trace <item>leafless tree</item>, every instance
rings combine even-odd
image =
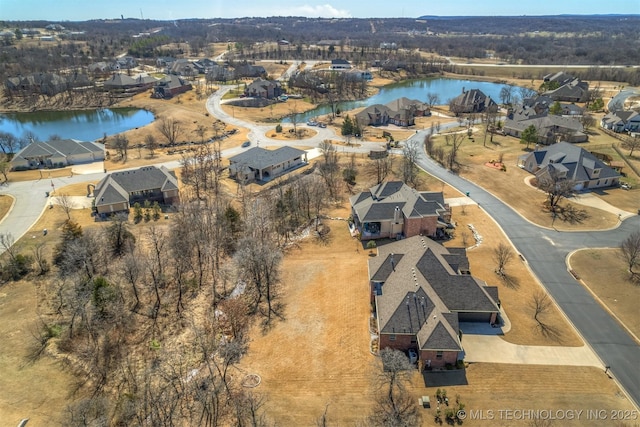
[[[322,152],[322,160],[318,168],[320,174],[323,178],[331,199],[335,201],[338,197],[339,172],[338,159],[338,155],[336,147],[329,141],[325,140],[320,143],[319,147]]]
[[[640,149],[640,136],[637,135],[633,137],[629,136],[624,139],[622,143],[622,147],[628,150],[629,150],[629,157],[633,157],[633,153],[636,149]]]
[[[640,262],[640,231],[636,231],[631,233],[628,238],[623,241],[620,245],[620,256],[628,266],[628,270],[632,277],[632,278],[639,274],[633,270]]]
[[[149,134],[145,136],[145,146],[148,151],[151,158],[155,157],[155,150],[157,149],[158,145],[156,138],[151,134]]]
[[[505,268],[508,263],[514,258],[514,254],[511,248],[507,244],[501,243],[493,250],[493,258],[497,265],[496,272],[498,275],[503,276],[505,275]]]
[[[113,255],[117,257],[122,256],[126,251],[130,251],[135,243],[135,237],[128,228],[128,215],[120,213],[115,215],[111,220],[110,225],[104,229],[106,234],[106,238]]]
[[[377,371],[376,385],[379,391],[374,409],[368,419],[369,425],[380,426],[408,426],[420,424],[420,418],[415,401],[407,389],[412,374],[415,368],[411,364],[404,353],[394,349],[386,348],[380,351],[380,362]]]
[[[15,153],[17,148],[19,145],[18,139],[12,134],[5,132],[0,132],[0,148],[3,154],[11,154]]]
[[[183,131],[181,123],[179,121],[172,118],[162,118],[158,123],[158,129],[160,132],[166,139],[169,144],[172,145],[176,143],[178,138],[182,135]]]
[[[298,135],[297,134],[297,125],[299,120],[298,115],[298,113],[297,104],[294,102],[289,110],[289,119],[293,126],[294,134]]]
[[[458,165],[457,156],[458,151],[461,145],[464,140],[464,135],[461,133],[450,133],[445,135],[445,139],[446,145],[451,147],[447,158],[448,168],[453,171]]]
[[[118,154],[122,162],[127,162],[127,157],[129,144],[129,140],[123,135],[119,134],[114,137],[112,144],[114,148]]]
[[[401,171],[402,180],[406,183],[414,187],[416,187],[418,183],[418,170],[417,162],[419,154],[419,143],[410,139],[405,142],[402,150]]]
[[[201,144],[205,143],[204,142],[204,137],[207,132],[207,128],[206,127],[202,125],[198,125],[195,131],[196,135],[198,135],[200,139]]]
[[[486,141],[487,133],[491,134],[490,135],[490,142],[493,142],[493,137],[495,133],[496,127],[496,121],[498,116],[498,112],[494,109],[488,108],[482,113],[482,118],[485,126],[485,130],[483,140],[483,146],[486,146]]]
[[[530,305],[533,310],[533,317],[537,324],[537,327],[543,335],[557,339],[560,334],[558,330],[543,319],[544,316],[548,313],[552,306],[552,301],[548,294],[542,290],[538,290],[533,293]]]
[[[328,416],[327,416],[329,404],[328,403],[325,405],[325,409],[322,415],[319,416],[315,421],[316,427],[329,427]]]
[[[68,194],[62,193],[56,197],[56,204],[60,206],[65,214],[66,214],[69,220],[71,219],[71,212],[75,207],[75,203],[72,198]]]
[[[440,96],[436,93],[429,92],[426,96],[427,96],[427,102],[430,108],[434,108],[432,107],[440,102]]]
[[[383,157],[373,159],[372,164],[373,174],[376,179],[376,183],[379,184],[385,180],[392,170],[393,164],[393,157],[387,155]]]
[[[589,132],[590,129],[594,127],[596,123],[596,119],[591,114],[585,113],[580,117],[580,122],[582,125],[585,132]]]
[[[571,197],[575,192],[576,183],[574,180],[562,178],[552,171],[550,173],[544,176],[538,177],[538,188],[547,194],[547,201],[548,205],[555,217],[556,210],[559,203],[561,201],[565,198]]]
[[[18,256],[19,251],[15,244],[15,240],[11,232],[7,233],[0,234],[0,245],[13,261],[15,261],[17,254]]]
[[[32,252],[33,258],[38,268],[38,274],[43,275],[50,271],[50,266],[46,256],[46,244],[42,242],[37,244],[33,247]]]

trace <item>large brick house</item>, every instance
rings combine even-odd
[[[496,323],[499,310],[498,289],[470,275],[468,259],[464,248],[447,248],[426,237],[415,236],[410,238],[379,246],[377,256],[369,260],[369,276],[372,302],[374,306],[379,336],[379,349],[391,348],[405,351],[415,349],[424,368],[440,368],[464,358],[460,330],[460,322],[479,322]]]
[[[409,237],[421,234],[426,236],[441,237],[450,223],[451,213],[449,206],[445,203],[442,192],[421,192],[411,188],[401,181],[389,181],[377,185],[350,198],[354,223],[360,234],[361,240],[367,240],[385,238]]]
[[[489,110],[498,111],[498,105],[489,97],[484,94],[481,90],[477,89],[464,90],[464,87],[460,95],[452,99],[449,103],[449,110],[457,115],[464,113],[480,113]]]

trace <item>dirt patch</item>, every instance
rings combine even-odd
[[[592,292],[597,296],[602,305],[615,314],[618,318],[636,337],[640,337],[640,315],[637,308],[637,303],[640,299],[640,286],[631,282],[627,267],[620,257],[618,249],[584,249],[573,254],[570,259],[572,270],[580,277],[580,281]]]

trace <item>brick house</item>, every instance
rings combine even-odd
[[[369,260],[369,276],[372,302],[374,306],[379,336],[379,349],[392,348],[404,351],[415,349],[424,368],[442,368],[463,358],[463,349],[460,330],[460,322],[479,322],[496,323],[499,310],[498,289],[470,275],[468,259],[464,248],[447,248],[426,237],[416,236],[410,238],[379,246],[377,256]]]
[[[449,206],[445,203],[442,192],[420,192],[408,186],[401,181],[388,181],[375,186],[368,190],[355,195],[350,198],[354,223],[360,233],[361,240],[367,240],[385,238],[409,237],[419,235],[442,237],[451,220],[451,212]]]
[[[269,150],[259,147],[254,147],[230,158],[229,173],[231,177],[239,181],[245,182],[260,181],[266,181],[286,173],[307,163],[307,155],[306,151],[287,146],[283,146],[273,150]]]
[[[491,110],[498,111],[498,106],[491,98],[487,96],[479,89],[472,89],[465,91],[463,87],[461,95],[452,99],[449,103],[449,110],[457,115],[464,113],[480,113],[486,110]]]

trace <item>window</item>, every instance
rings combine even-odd
[[[443,352],[441,351],[437,351],[436,354],[436,359],[442,359],[443,357]]]
[[[396,339],[396,335],[390,335],[389,338],[390,341],[395,341]]]

